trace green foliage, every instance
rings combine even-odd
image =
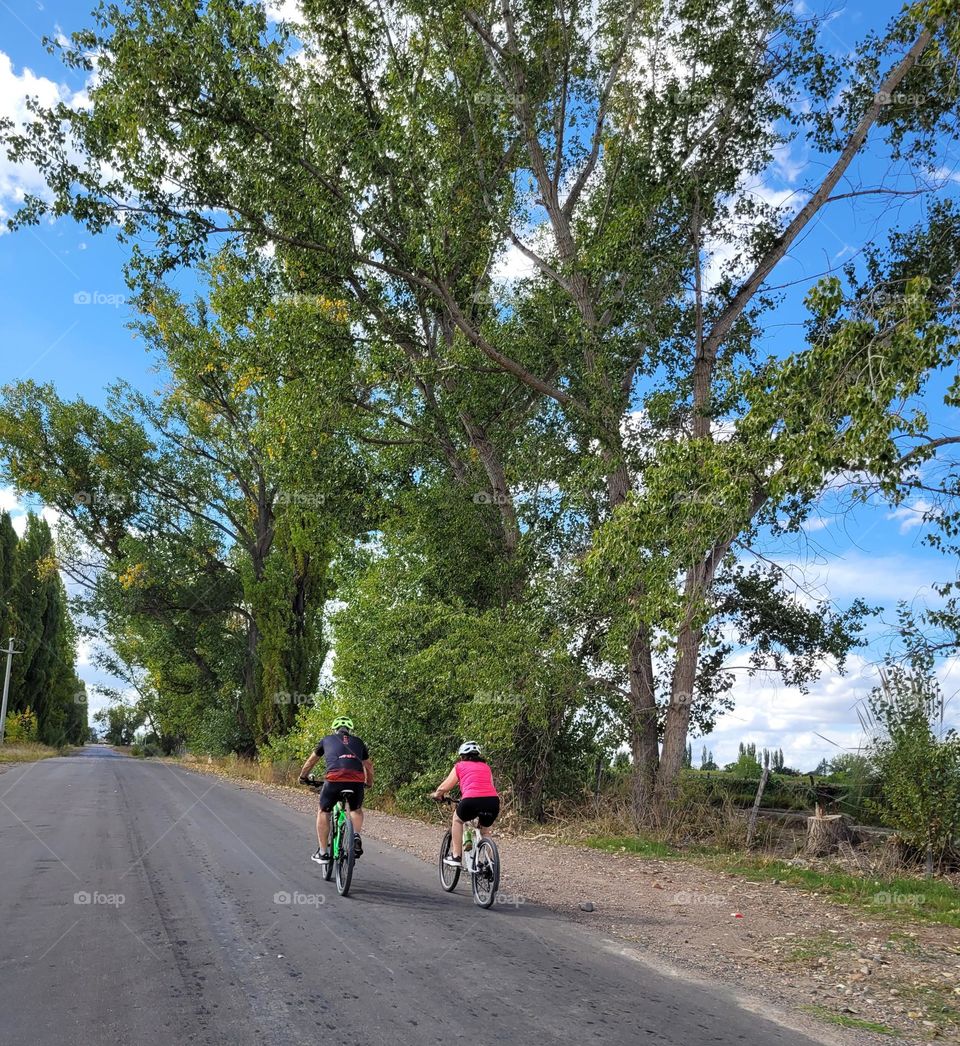
[[[958,238],[947,212],[930,207],[918,229],[858,255],[864,262],[809,292],[809,327],[776,357],[763,358],[760,337],[779,263],[837,185],[825,183],[793,222],[755,193],[743,192],[801,134],[852,180],[866,129],[872,154],[914,158],[941,153],[958,132],[952,119],[959,16],[945,0],[908,6],[841,64],[818,39],[818,23],[798,8],[765,0],[684,0],[638,10],[625,0],[594,5],[489,7],[394,0],[371,6],[313,0],[294,26],[272,24],[261,5],[229,0],[201,6],[134,0],[98,8],[92,25],[59,46],[68,66],[97,73],[83,110],[60,104],[0,133],[11,158],[40,170],[49,191],[26,197],[14,226],[68,213],[97,233],[117,226],[136,243],[129,271],[143,316],[136,329],[160,353],[171,383],[157,404],[120,389],[107,411],[25,384],[10,391],[0,417],[0,445],[15,483],[59,509],[106,563],[89,611],[103,625],[121,664],[143,669],[141,700],[159,738],[248,751],[296,727],[294,705],[280,694],[314,694],[328,648],[322,608],[337,597],[334,689],[382,753],[384,779],[399,792],[444,769],[457,738],[476,731],[529,810],[582,786],[625,742],[631,746],[634,808],[640,817],[657,783],[668,793],[688,755],[689,730],[707,731],[731,701],[730,655],[743,647],[751,673],[772,672],[801,689],[861,641],[866,605],[805,607],[775,570],[746,569],[736,557],[797,531],[835,475],[856,471],[898,491],[902,440],[922,441],[928,424],[914,400],[957,352],[943,285]],[[163,281],[178,265],[196,265],[207,277],[206,300],[185,306]],[[518,241],[534,256],[529,275],[503,288],[491,273]],[[907,90],[937,91],[924,107],[876,97],[891,68]],[[706,245],[736,261],[705,282]],[[867,310],[872,292],[896,290]],[[919,37],[920,61],[903,58]]]
[[[744,755],[740,755],[736,761],[725,766],[724,771],[740,778],[759,780],[762,773],[762,768],[755,756]]]
[[[757,755],[757,747],[755,743],[745,744],[740,741],[738,757],[736,761],[725,766],[724,771],[738,778],[755,779],[759,780],[763,768]]]
[[[536,607],[511,605],[483,610],[451,600],[416,598],[411,591],[404,600],[387,595],[405,586],[402,562],[390,556],[375,557],[357,579],[344,609],[335,617],[337,699],[365,728],[364,736],[377,758],[378,776],[388,790],[419,789],[420,796],[431,780],[433,788],[450,769],[458,746],[467,736],[481,742],[496,772],[512,784],[519,808],[538,817],[548,796],[575,793],[589,779],[594,754],[603,750],[588,734],[590,721],[582,709],[583,680],[557,628]]]
[[[954,730],[944,730],[942,725],[943,699],[929,659],[917,659],[912,666],[889,664],[880,687],[873,691],[870,701],[871,712],[881,731],[872,744],[871,757],[882,783],[881,810],[909,846],[926,856],[928,871],[960,844],[960,738]]]
[[[133,744],[135,732],[144,724],[142,714],[132,705],[116,702],[95,713],[94,720],[103,732],[103,738],[109,745],[128,746]]]
[[[39,741],[39,725],[35,714],[29,707],[18,712],[8,713],[5,726],[4,741],[9,743],[22,742],[32,743]]]
[[[59,573],[59,560],[50,529],[45,520],[32,513],[28,513],[24,535],[18,540],[7,512],[0,514],[0,578],[7,587],[3,588],[5,604],[0,610],[4,638],[13,636],[17,652],[13,657],[8,708],[12,717],[24,713],[33,739],[54,747],[83,743],[87,733],[87,710],[85,690],[75,671],[75,628],[68,612],[66,592]]]
[[[163,395],[153,398],[121,385],[112,390],[106,409],[61,400],[52,388],[27,382],[6,388],[0,411],[0,446],[10,479],[22,490],[34,491],[63,514],[64,545],[82,563],[92,546],[100,557],[99,568],[79,603],[92,635],[105,635],[113,650],[101,656],[102,667],[135,688],[161,744],[169,751],[194,734],[219,749],[249,751],[273,731],[284,731],[292,722],[293,708],[282,696],[313,690],[326,651],[321,624],[334,536],[351,521],[349,505],[333,509],[332,492],[350,478],[352,467],[342,445],[334,448],[327,429],[325,454],[289,435],[288,417],[275,415],[284,379],[254,361],[297,337],[323,337],[310,323],[276,315],[274,278],[226,250],[206,268],[209,300],[187,305],[162,286],[142,295],[143,318],[136,325],[169,379]],[[329,422],[314,411],[313,422],[323,429]],[[27,533],[27,545],[46,540]],[[36,636],[39,620],[24,626]]]

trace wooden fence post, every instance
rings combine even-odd
[[[764,751],[764,767],[749,820],[746,844],[748,848],[752,847],[754,839],[757,819],[762,797],[770,775],[770,760],[769,751]]]

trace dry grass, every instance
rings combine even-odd
[[[0,763],[14,763],[31,762],[68,753],[69,749],[62,750],[37,743],[23,742],[12,743],[0,745]]]
[[[282,763],[268,763],[233,755],[218,757],[187,754],[176,759],[175,761],[226,777],[257,781],[262,783],[295,787],[297,783],[301,764],[293,761]]]

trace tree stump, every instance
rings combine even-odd
[[[807,835],[805,851],[809,856],[822,856],[830,853],[837,849],[840,843],[849,839],[850,835],[847,819],[841,814],[813,816],[807,818]]]

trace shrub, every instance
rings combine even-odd
[[[873,690],[869,707],[881,731],[872,746],[872,756],[882,782],[882,797],[878,805],[888,820],[908,845],[924,855],[928,875],[932,874],[935,862],[940,862],[954,846],[960,830],[960,739],[953,729],[937,734],[935,724],[942,719],[941,693],[929,665],[920,665],[910,669],[895,665],[883,674],[881,686]]]
[[[28,743],[37,742],[39,734],[37,715],[28,707],[22,711],[8,714],[6,719],[4,736],[6,743]]]
[[[737,761],[726,766],[724,771],[732,774],[738,778],[753,780],[759,780],[762,774],[762,768],[757,758],[749,753],[741,753]]]

